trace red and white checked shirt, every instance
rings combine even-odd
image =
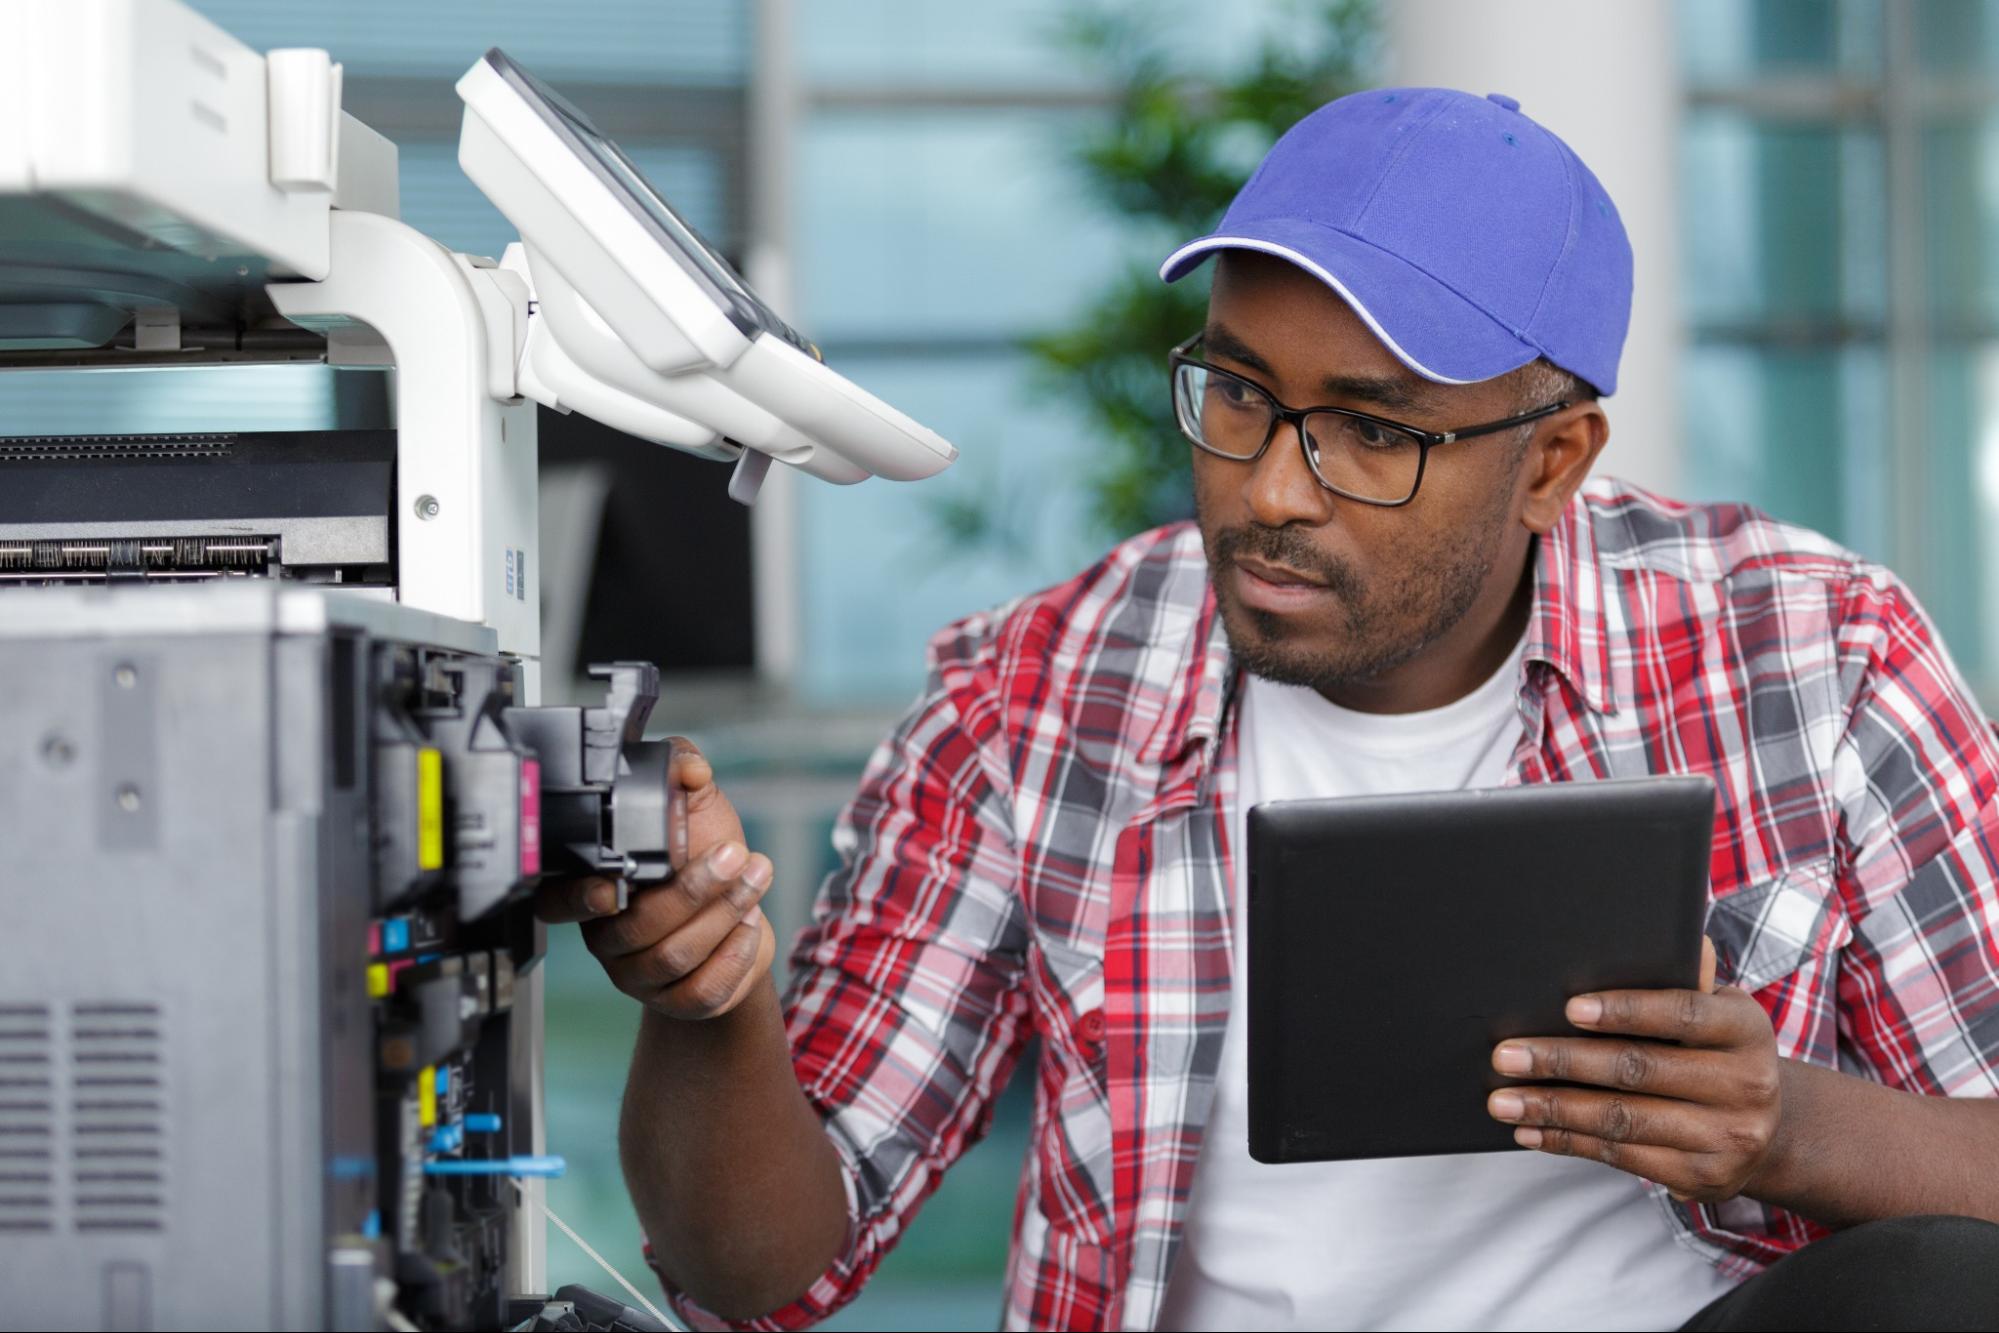
[[[875,756],[834,837],[841,859],[798,946],[787,1012],[797,1074],[847,1168],[852,1219],[847,1248],[803,1298],[753,1325],[789,1329],[818,1320],[856,1293],[951,1165],[987,1129],[996,1097],[1031,1034],[1040,1038],[1032,1135],[1017,1211],[1003,1322],[1011,1328],[1150,1328],[1165,1292],[1212,1097],[1230,997],[1234,700],[1239,677],[1220,629],[1198,533],[1185,524],[1135,537],[1071,582],[949,627],[934,640],[928,688]],[[1816,536],[1739,506],[1682,506],[1607,480],[1592,482],[1537,551],[1537,585],[1518,699],[1526,731],[1509,782],[1534,783],[1673,773],[1707,773],[1718,787],[1710,921],[1723,979],[1751,990],[1771,1015],[1782,1054],[1925,1095],[1999,1096],[1999,744],[1922,612],[1894,576]],[[1650,1186],[1683,1240],[1735,1275],[1750,1273],[1821,1234],[1811,1222],[1750,1200],[1683,1205]]]

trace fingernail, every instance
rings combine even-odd
[[[769,882],[772,875],[772,868],[768,862],[757,862],[749,866],[743,873],[742,878],[746,884],[755,889],[762,890]]]
[[[1532,1057],[1527,1048],[1512,1044],[1502,1044],[1496,1049],[1493,1059],[1494,1068],[1500,1072],[1512,1075],[1523,1075],[1529,1073],[1532,1067]]]
[[[1602,1018],[1603,1006],[1601,999],[1593,995],[1577,996],[1567,1004],[1567,1015],[1571,1022],[1581,1025],[1594,1024]]]
[[[610,913],[615,909],[617,896],[615,886],[608,883],[597,883],[586,894],[585,905],[593,914],[602,915]]]
[[[1522,1126],[1515,1129],[1514,1136],[1515,1142],[1520,1146],[1528,1148],[1538,1148],[1542,1141],[1542,1133],[1538,1128]]]
[[[745,849],[739,844],[726,843],[712,854],[709,860],[710,868],[717,874],[725,876],[733,875],[742,865],[747,856]]]
[[[1501,1091],[1490,1097],[1489,1108],[1492,1115],[1503,1121],[1517,1121],[1524,1113],[1524,1100],[1520,1095],[1506,1091]]]

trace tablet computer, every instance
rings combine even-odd
[[[1573,1034],[1563,1009],[1573,994],[1613,988],[1692,988],[1698,984],[1714,814],[1714,787],[1706,777],[1667,777],[1402,796],[1280,802],[1255,806],[1248,814],[1248,1096],[1250,1155],[1265,1164],[1514,1149],[1513,1129],[1489,1117],[1485,1098],[1510,1080],[1491,1070],[1491,1048],[1506,1037]]]

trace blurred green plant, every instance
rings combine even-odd
[[[998,450],[976,437],[961,442],[962,456],[954,470],[953,485],[927,498],[929,523],[911,552],[916,578],[951,577],[957,558],[976,552],[983,558],[995,558],[1015,566],[1029,566],[1035,556],[1044,493],[1039,478],[1008,476],[997,464]]]
[[[1245,63],[1220,75],[1191,72],[1161,34],[1157,0],[1101,0],[1064,20],[1055,39],[1102,75],[1115,98],[1111,113],[1073,145],[1072,165],[1090,195],[1125,222],[1145,255],[1109,279],[1070,325],[1028,340],[1036,388],[1078,406],[1100,442],[1099,462],[1086,472],[1092,519],[1114,540],[1191,512],[1189,449],[1173,422],[1165,369],[1166,351],[1201,325],[1205,317],[1206,283],[1161,284],[1155,267],[1165,248],[1209,230],[1279,134],[1316,107],[1362,86],[1376,59],[1375,9],[1371,0],[1304,0],[1284,5]],[[1211,9],[1209,22],[1229,22],[1227,5]]]

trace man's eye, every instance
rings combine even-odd
[[[1364,420],[1350,419],[1350,429],[1353,438],[1364,447],[1371,449],[1383,449],[1395,447],[1408,441],[1408,437],[1401,433]]]
[[[1245,384],[1217,376],[1210,379],[1209,394],[1227,406],[1240,408],[1256,405],[1260,396],[1251,388]]]
[[[1379,453],[1395,451],[1413,445],[1413,439],[1403,432],[1355,417],[1323,413],[1311,419],[1310,428],[1315,437],[1329,445],[1336,441],[1351,450]]]

